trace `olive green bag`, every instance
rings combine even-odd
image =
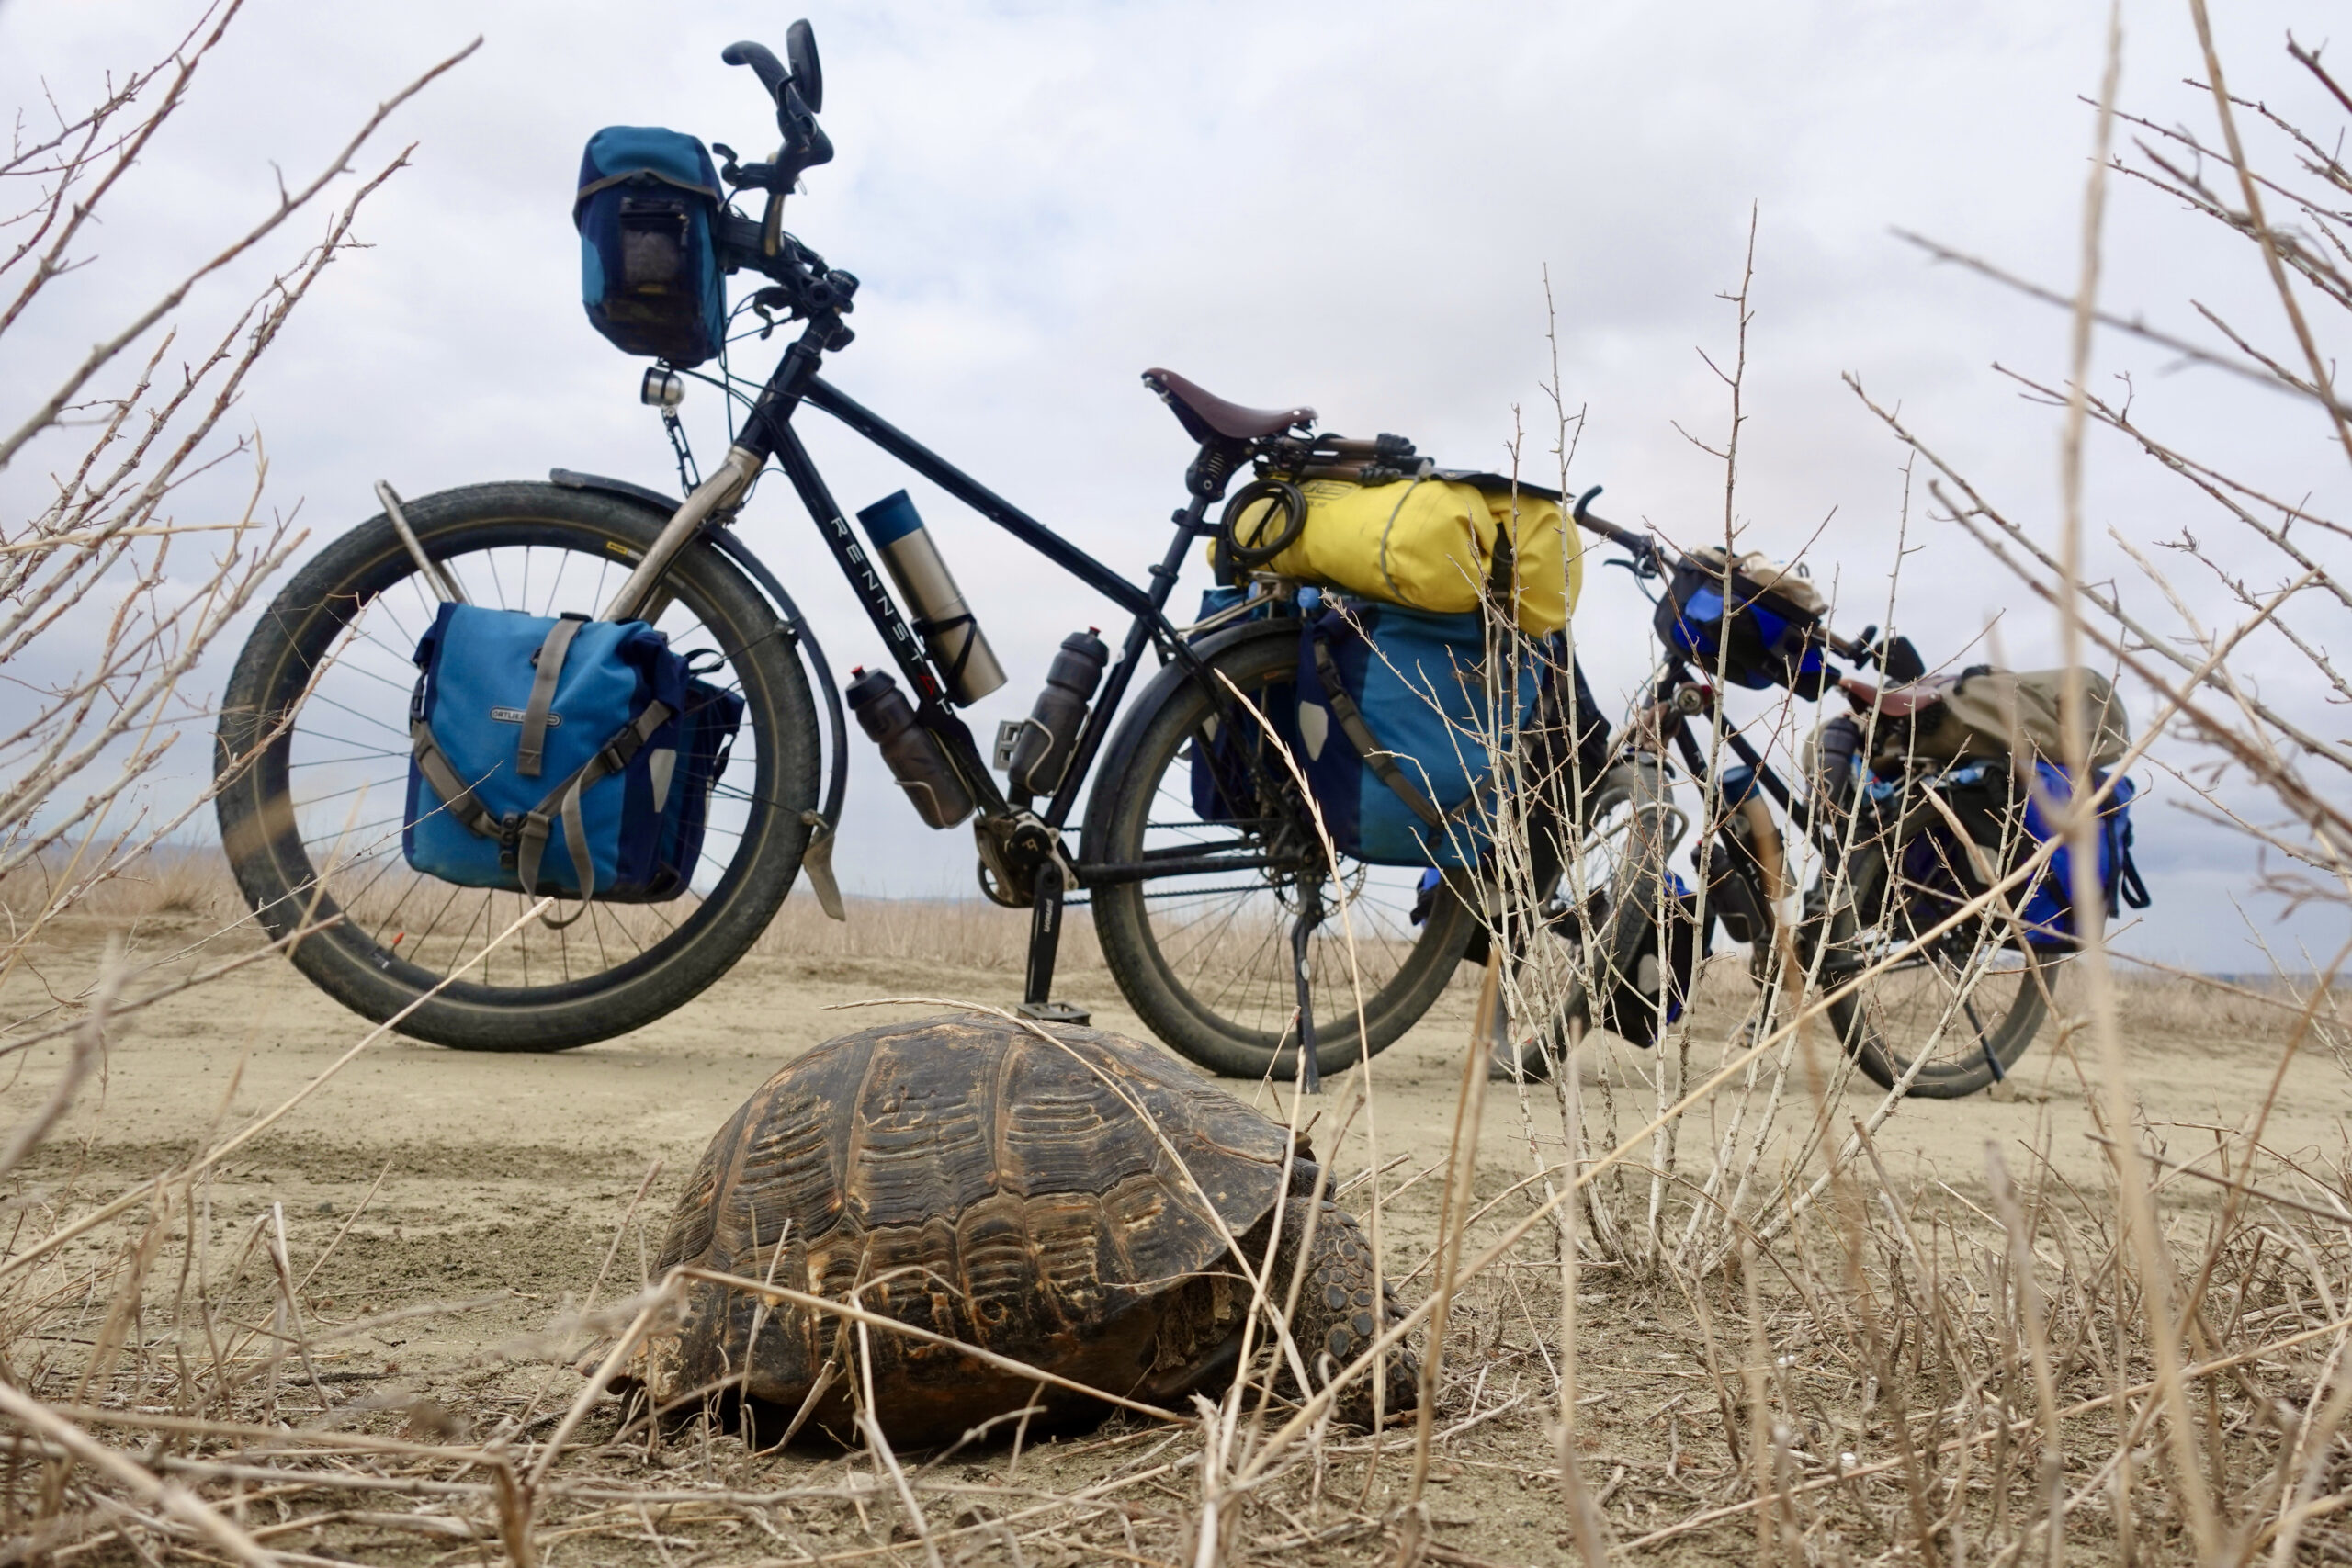
[[[1985,758],[2036,758],[2063,764],[2066,751],[2060,715],[2064,670],[2021,671],[1981,670],[1923,684],[1944,687],[1941,703],[1921,709],[1914,724],[1883,731],[1877,761],[1898,761],[1906,755],[1918,761],[1943,761]],[[2086,669],[2081,674],[2087,723],[2089,765],[2103,770],[2120,761],[2132,744],[2128,715],[2109,679]]]

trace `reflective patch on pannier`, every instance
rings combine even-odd
[[[662,128],[605,127],[591,138],[583,156],[573,213],[582,242],[583,301],[592,325],[623,351],[689,367],[716,356],[723,344],[726,314],[723,278],[715,234],[725,200],[715,166],[698,139]]]
[[[444,604],[414,654],[421,671],[411,704],[412,760],[404,814],[403,852],[413,869],[457,885],[616,902],[662,902],[687,891],[699,858],[713,787],[722,773],[743,712],[742,698],[698,678],[661,633],[640,622],[598,622]]]

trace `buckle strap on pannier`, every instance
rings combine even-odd
[[[580,800],[587,788],[625,770],[655,732],[673,716],[667,705],[655,701],[528,811],[495,818],[453,767],[424,720],[412,720],[412,752],[416,765],[450,816],[475,835],[501,845],[501,864],[514,870],[526,894],[536,896],[541,863],[555,820],[562,820],[583,911],[594,890],[594,864]],[[580,917],[576,914],[549,925],[567,925]],[[577,628],[578,621],[566,621],[559,626]],[[534,706],[540,702],[535,682]],[[547,646],[557,646],[553,632]]]
[[[524,713],[521,735],[517,744],[517,772],[521,777],[537,778],[542,772],[546,732],[549,727],[552,703],[568,649],[585,621],[568,615],[555,621],[533,660],[536,671]]]
[[[2133,829],[2126,816],[2107,829],[2114,840],[2116,864],[2114,883],[2122,906],[2136,910],[2148,908],[2153,901],[2133,856]]]
[[[560,816],[583,909],[594,894],[594,868],[579,800],[586,789],[624,769],[650,738],[673,715],[667,705],[656,700],[576,772],[560,784],[530,811],[509,818],[499,834],[503,850],[511,841],[514,868],[526,896],[537,896],[540,864],[554,819]],[[578,914],[563,921],[548,921],[552,925],[569,924]]]
[[[501,839],[500,825],[449,762],[426,721],[413,718],[411,727],[413,757],[420,772],[440,799],[448,814],[478,837],[494,840]]]
[[[1341,730],[1367,767],[1427,826],[1434,830],[1444,828],[1451,814],[1442,812],[1403,772],[1392,753],[1380,743],[1359,707],[1346,691],[1325,634],[1318,628],[1310,633],[1315,666],[1324,689],[1325,701]],[[1458,809],[1465,810],[1476,800],[1476,791]]]

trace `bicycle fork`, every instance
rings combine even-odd
[[[1798,912],[1786,863],[1784,840],[1763,801],[1752,793],[1738,807],[1746,820],[1761,880],[1766,919],[1780,975],[1780,984],[1792,1018],[1798,1018],[1806,978],[1794,939]]]
[[[1666,918],[1669,886],[1668,859],[1688,829],[1688,818],[1673,805],[1663,762],[1655,751],[1640,749],[1617,765],[1623,777],[1630,819],[1623,852],[1610,887],[1608,931],[1592,958],[1594,995],[1603,995],[1627,986],[1657,1007],[1660,1028],[1664,1025],[1668,985],[1668,954],[1662,948],[1656,957],[1656,985],[1645,987],[1637,955]]]

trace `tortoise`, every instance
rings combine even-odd
[[[1393,1294],[1376,1291],[1372,1252],[1352,1215],[1314,1194],[1318,1173],[1310,1145],[1148,1046],[1110,1032],[965,1013],[869,1029],[812,1048],[758,1089],[715,1136],[675,1210],[659,1261],[765,1281],[863,1307],[1102,1390],[1165,1407],[1231,1382],[1251,1293],[1210,1210],[1253,1263],[1262,1261],[1291,1156],[1269,1294],[1278,1307],[1303,1263],[1292,1334],[1318,1389],[1399,1314]],[[1100,1418],[1104,1402],[994,1367],[955,1348],[870,1326],[861,1338],[841,1317],[693,1278],[675,1319],[652,1336],[634,1370],[659,1408],[675,1412],[714,1397],[772,1434],[810,1423],[840,1438],[853,1431],[852,1383],[872,1390],[872,1414],[891,1441],[918,1447],[951,1440],[998,1415],[1038,1404],[1037,1421],[1061,1429]],[[1418,1371],[1401,1345],[1384,1362],[1385,1412],[1412,1409]],[[1365,1426],[1374,1415],[1369,1378],[1358,1378],[1338,1402],[1340,1419]]]

